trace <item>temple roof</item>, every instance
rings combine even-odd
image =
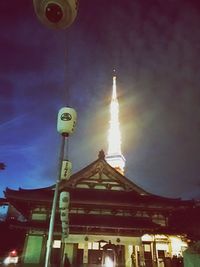
[[[152,194],[146,191],[137,185],[108,164],[105,160],[102,150],[99,154],[99,158],[81,170],[72,175],[69,180],[64,180],[60,182],[60,191],[70,191],[70,204],[75,207],[81,206],[90,208],[90,206],[95,207],[100,207],[111,208],[120,207],[124,209],[129,209],[135,207],[139,209],[143,207],[154,208],[156,207],[160,209],[163,207],[171,209],[178,206],[183,207],[184,205],[188,206],[188,205],[192,206],[194,202],[192,200],[184,201],[180,199],[168,198]],[[6,188],[5,197],[25,214],[31,205],[39,205],[43,204],[50,206],[52,202],[55,185],[44,188],[32,189],[24,189],[20,188],[17,190]]]
[[[186,211],[191,209],[196,205],[193,200],[184,201],[180,199],[168,198],[152,194],[146,191],[137,185],[108,164],[105,160],[104,154],[101,150],[99,154],[99,158],[81,170],[72,175],[68,180],[62,180],[59,185],[59,192],[68,191],[70,194],[69,209],[70,233],[79,233],[102,234],[141,235],[142,233],[153,232],[157,233],[165,231],[166,233],[173,231],[180,233],[179,229],[175,227],[166,227],[153,219],[158,215],[171,218],[171,215],[180,211]],[[47,229],[48,225],[48,220],[42,222],[29,220],[33,210],[36,212],[45,212],[51,209],[55,186],[53,185],[48,187],[35,189],[21,189],[15,190],[7,188],[4,193],[7,200],[11,204],[27,218],[27,221],[19,222],[11,222],[11,226],[23,229]],[[61,228],[60,221],[57,217],[55,228],[59,231]]]
[[[76,173],[72,175],[68,181],[61,182],[61,189],[64,189],[65,187],[78,188],[103,189],[111,191],[113,190],[118,191],[123,191],[127,192],[129,191],[133,191],[137,194],[144,195],[151,195],[149,193],[137,185],[125,176],[123,175],[114,168],[109,165],[104,158],[104,154],[100,151],[98,159]]]

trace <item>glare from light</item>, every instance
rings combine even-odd
[[[113,89],[111,102],[110,107],[110,125],[108,135],[108,151],[107,153],[106,160],[110,165],[121,173],[123,174],[124,172],[125,163],[125,159],[121,151],[121,136],[119,120],[119,106],[117,97],[116,86],[116,76],[113,76]]]
[[[170,237],[172,250],[172,254],[175,255],[182,254],[183,249],[186,248],[187,248],[187,243],[183,241],[182,240],[181,238],[177,236],[172,236],[174,237]]]
[[[105,259],[105,267],[114,267],[114,263],[111,258],[107,256]]]
[[[108,138],[108,155],[116,155],[114,154],[120,155],[121,153],[121,135],[119,127],[119,106],[116,93],[116,78],[114,75],[113,80],[113,91],[111,104],[110,108],[110,112],[111,116],[109,133]]]
[[[9,256],[5,258],[4,261],[4,265],[15,264],[19,263],[18,262],[18,257],[11,257]]]
[[[147,234],[146,234],[142,236],[142,241],[144,242],[145,241],[152,242],[153,241],[153,237],[151,235]]]

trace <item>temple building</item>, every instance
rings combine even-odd
[[[98,266],[113,267],[117,266],[132,267],[172,267],[172,257],[181,257],[188,244],[189,230],[177,219],[179,215],[184,214],[196,208],[196,202],[192,200],[185,200],[162,197],[149,193],[134,183],[134,177],[126,178],[125,173],[125,159],[121,151],[121,140],[119,120],[119,107],[116,88],[116,75],[113,79],[113,89],[110,108],[111,113],[108,140],[108,150],[105,156],[103,149],[99,153],[97,159],[90,164],[67,179],[60,180],[59,192],[69,192],[69,235],[62,240],[62,227],[58,202],[55,221],[51,255],[51,263],[59,265],[63,255],[67,253],[67,257],[73,266]],[[12,226],[19,229],[26,230],[26,237],[22,259],[22,264],[33,266],[44,266],[50,218],[55,185],[50,187],[35,189],[23,189],[15,190],[7,188],[5,192],[5,198],[27,219],[22,221],[12,221]]]

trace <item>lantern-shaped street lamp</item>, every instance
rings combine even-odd
[[[45,267],[49,267],[50,263],[50,259],[52,246],[53,235],[55,219],[56,212],[56,208],[58,200],[59,184],[61,180],[65,179],[70,177],[71,171],[71,166],[72,168],[71,162],[64,160],[65,142],[66,138],[68,138],[74,132],[76,124],[77,116],[76,111],[72,108],[64,107],[59,110],[58,114],[57,123],[57,130],[61,135],[62,139],[60,153],[58,171],[58,175],[55,188],[53,201],[50,221],[49,226],[49,232],[48,236],[46,256],[45,263]],[[61,192],[59,205],[60,209],[60,214],[62,225],[62,232],[63,236],[67,237],[69,232],[69,224],[68,220],[69,206],[69,201],[70,197],[68,192]],[[63,174],[63,169],[65,170],[64,175]]]

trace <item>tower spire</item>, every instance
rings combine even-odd
[[[112,92],[112,97],[110,105],[110,125],[108,133],[108,151],[106,157],[106,161],[113,167],[123,174],[124,172],[125,163],[125,159],[121,151],[121,136],[119,124],[119,105],[117,97],[116,78],[116,74],[114,69],[113,77]]]

